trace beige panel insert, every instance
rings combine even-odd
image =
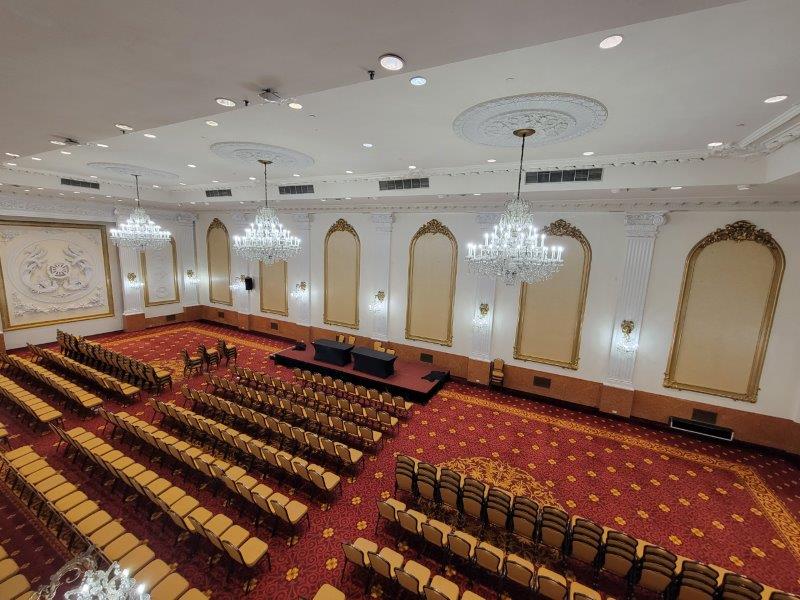
[[[140,253],[140,261],[144,286],[144,304],[148,307],[180,302],[177,261],[177,251],[174,238],[170,238],[170,246],[156,250],[150,250]]]
[[[287,271],[287,265],[286,261],[281,261],[266,265],[260,261],[260,307],[262,312],[278,314],[284,316],[288,316]]]
[[[449,229],[434,219],[418,230],[410,245],[406,338],[425,341],[450,346],[452,342],[453,307],[457,269],[457,244],[455,238]]]
[[[687,260],[669,362],[665,379],[665,386],[702,392],[755,402],[762,368],[784,266],[784,253],[768,233],[745,221],[740,221],[715,232],[696,245]]]
[[[581,329],[587,292],[591,260],[591,250],[588,242],[580,231],[564,221],[557,221],[544,230],[557,231],[564,234],[550,237],[550,243],[564,247],[564,264],[561,269],[546,281],[533,284],[522,284],[520,292],[519,313],[514,353],[515,358],[574,369],[578,369]]]
[[[354,328],[359,327],[358,297],[360,273],[360,240],[354,228],[343,219],[339,219],[328,231],[325,242],[324,305],[324,323]]]
[[[233,305],[232,293],[230,288],[231,282],[231,262],[229,238],[228,231],[220,220],[215,218],[210,225],[207,234],[207,255],[209,286],[209,297],[211,302],[228,305]]]

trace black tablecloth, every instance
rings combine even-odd
[[[314,359],[319,361],[341,366],[348,365],[351,361],[351,352],[354,346],[351,344],[346,344],[330,340],[318,340],[313,342],[315,349]]]
[[[353,370],[364,372],[374,376],[383,378],[391,376],[394,372],[394,364],[396,357],[385,352],[379,351],[364,347],[357,347],[352,350],[353,362],[354,360]]]

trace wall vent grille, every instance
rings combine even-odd
[[[407,179],[384,180],[379,182],[379,191],[401,190],[425,188],[429,188],[429,178],[405,178]]]
[[[279,186],[279,194],[281,195],[314,194],[314,185],[310,184],[302,184],[300,185],[295,185]]]
[[[232,197],[232,189],[215,189],[213,190],[206,190],[205,193],[206,197],[210,198],[215,197]]]
[[[585,169],[578,169],[539,171],[526,172],[525,184],[538,183],[562,183],[577,182],[598,181],[602,180],[603,168],[587,168]]]
[[[61,185],[78,187],[94,189],[100,189],[99,183],[95,182],[85,181],[66,178],[61,178]]]

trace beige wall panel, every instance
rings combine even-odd
[[[420,340],[450,346],[452,342],[453,304],[454,300],[457,263],[457,244],[451,232],[437,221],[433,220],[418,231],[411,243],[409,269],[406,338]],[[436,227],[431,227],[431,223],[437,223]]]
[[[770,236],[767,244],[752,240],[723,239],[694,248],[688,259],[677,317],[672,351],[665,381],[666,386],[705,392],[755,402],[762,366],[783,270],[783,253]],[[738,222],[725,229],[733,227],[747,222]]]
[[[547,281],[531,284],[522,284],[520,292],[520,309],[514,353],[514,358],[578,369],[581,328],[586,296],[591,255],[588,245],[584,246],[578,239],[564,236],[549,237],[550,243],[564,247],[564,266]]]
[[[287,316],[288,312],[287,279],[287,264],[285,260],[267,265],[260,261],[260,307],[262,312],[272,313]]]
[[[360,273],[360,241],[356,232],[345,220],[341,219],[330,228],[325,240],[324,307],[324,323],[354,328],[359,327],[358,297]]]
[[[233,304],[231,288],[231,262],[229,236],[227,230],[221,221],[214,219],[210,225],[207,234],[207,254],[209,285],[209,298],[212,303],[229,305]]]
[[[156,306],[180,302],[177,261],[177,252],[174,238],[171,238],[169,246],[156,250],[147,250],[140,254],[141,267],[144,284],[144,301],[146,307]]]

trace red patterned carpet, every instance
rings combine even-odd
[[[269,476],[264,481],[277,490],[297,497],[310,505],[311,527],[294,539],[281,532],[269,539],[272,569],[259,568],[257,588],[248,597],[283,599],[310,597],[323,582],[338,584],[344,560],[340,544],[360,536],[400,549],[407,558],[415,558],[432,566],[435,555],[410,539],[397,542],[398,531],[382,526],[375,536],[376,500],[392,493],[395,453],[407,453],[431,462],[444,463],[521,494],[528,493],[603,524],[661,545],[681,555],[714,563],[793,593],[800,592],[800,470],[783,458],[667,433],[642,426],[451,382],[428,404],[413,411],[411,418],[355,478],[345,480],[342,496],[328,505]],[[139,517],[143,512],[123,502],[121,493],[99,484],[99,474],[84,472],[55,452],[55,435],[36,436],[0,404],[0,420],[8,425],[14,447],[31,443],[70,479],[81,483],[88,495],[151,545],[161,559],[178,564],[178,570],[198,588],[213,590],[215,600],[242,597],[234,579],[226,583],[224,561],[209,569],[190,541],[175,543],[177,529],[165,518],[153,524]],[[177,369],[176,390],[181,386],[179,349],[224,337],[240,346],[240,365],[290,375],[267,360],[268,354],[288,345],[284,342],[204,324],[170,326],[140,333],[107,335],[96,338],[113,349]],[[64,561],[64,551],[38,523],[14,509],[15,501],[0,487],[0,543],[19,549],[18,560],[28,578],[45,578]],[[349,597],[395,597],[397,592],[375,584],[365,596],[362,577],[349,568],[341,585]],[[238,511],[189,481],[186,491],[252,530]],[[83,422],[67,409],[67,424],[102,432],[102,419]],[[491,579],[476,578],[473,588],[490,599],[499,593]],[[602,590],[619,598],[619,582],[604,578],[599,583]],[[590,583],[583,571],[569,563],[561,570],[585,583]],[[467,589],[463,567],[454,566],[446,574]],[[144,462],[144,455],[117,439],[112,444]],[[126,410],[150,416],[142,404]],[[257,534],[267,539],[271,530],[263,525]],[[203,379],[195,376],[188,384],[199,388]],[[502,594],[517,597],[510,585]],[[124,409],[108,401],[107,409]]]

